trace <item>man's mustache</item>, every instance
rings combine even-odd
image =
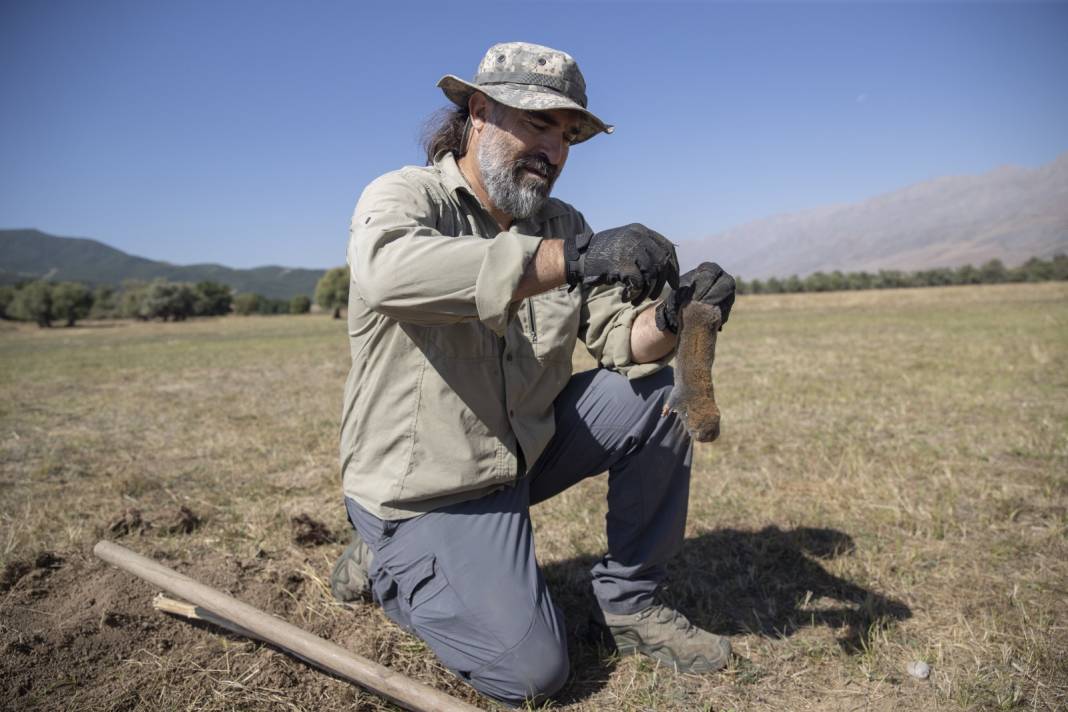
[[[517,170],[524,169],[530,170],[546,178],[550,183],[556,180],[558,168],[548,161],[546,157],[542,155],[532,155],[523,157],[517,160],[515,165]]]

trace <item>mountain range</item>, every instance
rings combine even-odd
[[[996,257],[1010,267],[1033,257],[1048,258],[1059,252],[1068,252],[1068,152],[1048,164],[1035,169],[1007,165],[978,176],[944,177],[916,184],[854,204],[819,208],[757,220],[699,240],[684,242],[677,247],[684,270],[703,260],[715,260],[727,270],[747,278],[802,276],[818,271],[876,271],[882,269],[914,270],[980,264]]]
[[[819,271],[877,271],[881,269],[915,270],[981,264],[995,257],[1011,267],[1033,257],[1048,258],[1068,251],[1068,156],[1067,152],[1049,164],[1033,169],[1007,165],[978,176],[944,177],[916,184],[854,204],[825,207],[771,217],[735,227],[710,237],[681,243],[677,249],[684,270],[705,259],[718,261],[726,270],[747,278],[802,276]],[[250,269],[234,269],[216,264],[177,265],[130,255],[96,240],[54,236],[32,229],[0,230],[0,284],[35,278],[117,285],[127,279],[150,280],[155,278],[191,282],[210,280],[226,284],[240,292],[255,292],[271,298],[288,298],[301,294],[311,296],[323,270],[267,266]]]
[[[54,281],[74,281],[100,285],[119,285],[125,280],[150,280],[158,278],[182,282],[213,281],[228,285],[238,292],[253,292],[269,298],[286,299],[299,295],[313,296],[316,284],[326,270],[289,268],[278,266],[266,266],[249,269],[235,269],[216,264],[195,264],[182,266],[131,255],[92,239],[53,236],[34,229],[0,230],[0,283],[12,284],[22,280],[42,278]]]

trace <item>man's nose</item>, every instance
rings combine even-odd
[[[543,140],[541,148],[544,156],[553,166],[559,168],[566,156],[568,148],[568,144],[562,135],[554,137],[547,137]]]

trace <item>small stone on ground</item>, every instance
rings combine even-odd
[[[909,675],[917,679],[925,680],[929,677],[931,669],[928,663],[921,661],[911,661],[906,668]]]

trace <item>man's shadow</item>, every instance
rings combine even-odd
[[[828,626],[837,631],[838,645],[849,655],[866,650],[875,632],[912,615],[907,605],[829,573],[822,563],[854,551],[853,538],[835,529],[801,527],[787,531],[771,526],[758,531],[714,530],[686,540],[679,555],[669,564],[668,585],[661,598],[683,612],[699,627],[726,636],[753,634],[784,639],[806,626]],[[555,602],[567,615],[573,673],[561,701],[584,699],[605,685],[615,663],[588,624],[588,612],[594,603],[590,588],[589,568],[598,560],[591,555],[545,565],[543,570]]]

